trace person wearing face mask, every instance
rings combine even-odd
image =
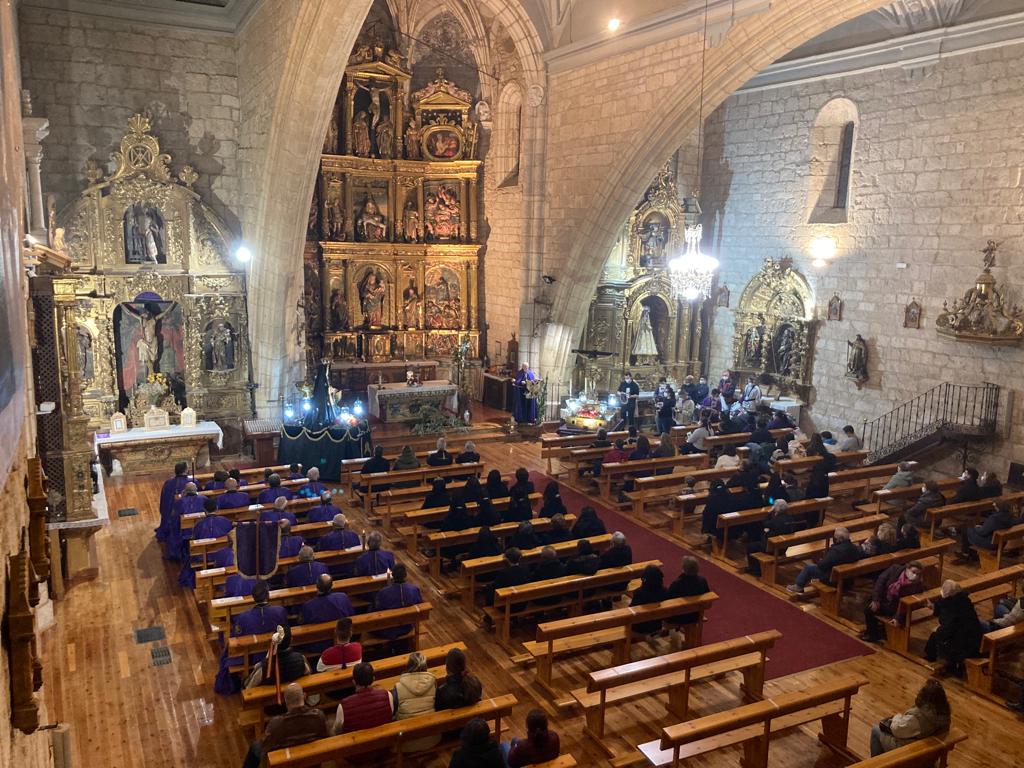
[[[621,404],[621,410],[620,417],[630,426],[636,426],[636,414],[637,402],[640,392],[639,385],[633,380],[630,372],[626,371],[618,387],[618,391]]]
[[[700,404],[709,395],[710,389],[706,377],[701,376],[696,386],[695,394],[692,397],[695,403]]]
[[[961,482],[954,496],[949,503],[953,504],[970,501],[975,501],[981,498],[981,493],[978,483],[979,472],[973,467],[967,467],[960,477]]]
[[[923,592],[922,567],[919,562],[913,561],[907,564],[895,564],[886,569],[876,580],[872,596],[864,608],[866,628],[859,638],[865,642],[880,643],[884,638],[884,629],[879,617],[887,617],[899,622],[898,610],[901,598]]]
[[[901,529],[905,524],[910,524],[921,530],[929,526],[925,513],[928,509],[940,507],[946,505],[946,497],[940,492],[938,483],[933,480],[928,480],[922,486],[922,492],[915,503],[903,512],[899,519]]]

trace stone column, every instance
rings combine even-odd
[[[42,242],[48,243],[48,223],[43,201],[43,195],[41,181],[41,163],[43,156],[41,143],[49,134],[49,124],[46,118],[31,117],[32,111],[29,91],[22,90],[22,110],[23,114],[22,125],[27,182],[26,191],[26,209],[28,213],[28,227],[31,235]]]

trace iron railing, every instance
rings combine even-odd
[[[972,436],[989,436],[995,434],[1000,390],[998,385],[987,383],[980,385],[964,385],[943,383],[902,404],[886,414],[872,421],[865,421],[862,434],[864,447],[868,452],[868,462],[891,455],[919,441],[936,434]]]

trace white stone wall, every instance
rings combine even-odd
[[[820,322],[814,357],[814,401],[806,412],[815,427],[834,429],[848,422],[858,426],[943,381],[971,384],[992,382],[1017,393],[1024,349],[993,348],[941,339],[933,328],[944,301],[960,297],[981,270],[981,250],[989,237],[1002,242],[994,273],[1000,283],[1008,283],[1010,301],[1024,304],[1024,192],[1024,137],[1018,129],[1024,113],[1024,46],[1010,46],[945,59],[927,70],[924,77],[897,68],[786,87],[732,95],[708,120],[703,175],[705,244],[722,262],[722,278],[731,290],[734,309],[744,286],[766,258],[792,257],[813,286],[819,319],[834,292],[845,302],[842,321]],[[835,96],[852,100],[858,113],[847,224],[808,224],[811,210],[810,169],[812,127],[821,108]],[[860,332],[870,345],[870,381],[861,391],[845,377],[846,341]],[[712,372],[730,364],[733,328],[731,311],[718,310],[714,324]],[[1024,427],[1015,413],[1009,439],[997,444],[994,468],[1005,473],[1008,460],[1019,460]],[[811,239],[825,233],[838,241],[838,256],[825,268],[814,269],[806,250]],[[915,298],[924,305],[922,329],[903,329],[903,307]]]
[[[135,112],[149,113],[163,150],[171,154],[173,170],[190,163],[201,176],[194,187],[236,231],[238,223],[238,139],[240,115],[235,37],[160,26],[148,26],[64,11],[22,6],[19,11],[23,88],[30,90],[35,114],[49,118],[51,131],[44,143],[43,189],[57,196],[58,208],[66,204],[86,185],[81,169],[89,158],[105,165],[127,127],[127,119]]]

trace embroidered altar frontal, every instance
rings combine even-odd
[[[414,421],[419,419],[425,408],[454,409],[457,392],[455,385],[442,381],[432,381],[417,387],[410,387],[404,384],[396,384],[368,387],[368,396],[370,413],[386,422],[395,422]]]

